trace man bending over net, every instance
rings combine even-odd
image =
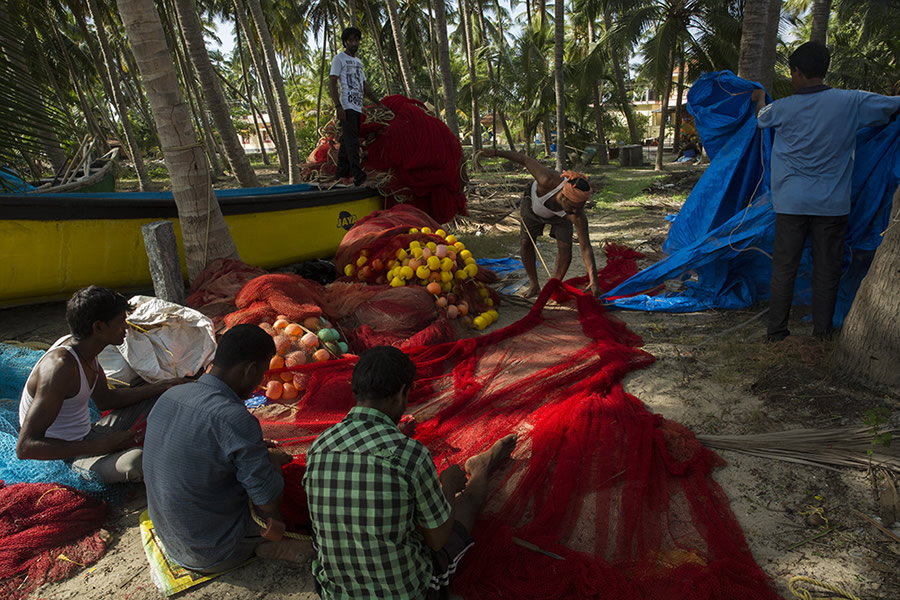
[[[596,296],[600,295],[595,259],[590,241],[587,220],[584,210],[584,205],[591,195],[591,187],[585,175],[571,171],[565,171],[561,174],[546,167],[532,157],[516,152],[488,149],[483,151],[483,156],[504,158],[525,166],[535,180],[526,189],[520,205],[521,249],[522,261],[530,282],[524,297],[535,297],[540,291],[536,266],[536,239],[543,234],[546,225],[550,225],[550,234],[557,242],[558,252],[553,277],[562,280],[571,262],[573,230],[577,232],[583,260],[588,273],[590,290]]]
[[[415,363],[395,347],[376,347],[362,354],[352,374],[352,388],[357,404],[340,423],[330,428],[313,443],[308,453],[304,486],[307,492],[314,536],[313,571],[321,599],[357,597],[405,599],[448,598],[448,585],[460,559],[474,542],[469,532],[486,498],[489,473],[515,449],[516,435],[509,435],[496,442],[487,452],[472,457],[465,463],[465,472],[456,464],[438,475],[429,451],[421,443],[405,436],[396,426],[407,408],[408,394],[416,373]]]

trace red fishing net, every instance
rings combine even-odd
[[[423,103],[400,95],[386,96],[382,101],[394,114],[393,119],[385,123],[367,121],[365,109],[359,135],[360,140],[362,165],[372,179],[373,171],[383,174],[383,181],[378,187],[385,196],[389,206],[396,203],[408,203],[423,210],[441,223],[449,222],[456,214],[466,214],[466,198],[462,190],[460,167],[462,160],[462,147],[460,141],[441,120],[427,113]],[[304,169],[308,177],[313,171],[335,175],[339,141],[327,135],[309,156],[310,163]]]
[[[31,591],[47,582],[61,580],[71,575],[73,571],[97,560],[104,554],[107,544],[98,534],[106,514],[106,505],[101,501],[93,499],[72,488],[53,483],[22,483],[3,487],[0,481],[0,597],[11,599],[26,598]]]
[[[494,490],[473,533],[477,543],[464,559],[453,587],[467,599],[620,598],[682,600],[758,600],[778,598],[766,576],[755,563],[724,494],[711,477],[711,468],[723,464],[716,454],[700,445],[690,431],[646,410],[638,399],[624,392],[621,379],[631,371],[652,364],[653,357],[639,348],[642,340],[606,313],[596,300],[554,279],[546,286],[530,313],[515,324],[479,337],[405,349],[419,369],[408,409],[417,424],[414,436],[429,448],[440,471],[449,464],[460,464],[511,431],[520,437],[511,461],[492,481]],[[266,436],[280,440],[299,457],[286,471],[285,504],[289,525],[305,522],[302,485],[303,455],[314,437],[341,419],[354,404],[350,384],[354,359],[347,358],[298,368],[308,377],[306,393],[295,403],[265,406],[257,411]],[[548,298],[558,290],[565,306],[547,306]]]

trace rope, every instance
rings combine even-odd
[[[836,586],[804,576],[793,576],[789,583],[789,589],[794,596],[801,600],[814,600],[809,590],[797,587],[798,583],[803,583],[825,589],[838,595],[831,600],[841,599],[854,600],[861,600],[860,598]]]
[[[262,520],[257,513],[251,501],[248,500],[250,510],[250,514],[254,522],[262,528],[265,529],[268,527],[267,523]],[[302,540],[311,540],[311,536],[290,532],[285,531],[284,536],[288,538]]]

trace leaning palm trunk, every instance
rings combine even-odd
[[[150,178],[142,158],[142,153],[128,115],[127,105],[123,96],[117,71],[117,66],[113,58],[103,23],[95,0],[87,0],[87,5],[96,29],[102,57],[102,62],[105,67],[115,104],[134,166],[138,176],[140,191],[153,191],[155,187]]]
[[[609,155],[606,143],[606,138],[602,120],[603,109],[601,103],[602,94],[599,81],[595,78],[592,82],[592,94],[594,106],[594,112],[598,149],[597,155],[598,165],[609,165]],[[592,44],[595,42],[595,30],[593,17],[589,17],[588,24],[588,38]]]
[[[370,2],[366,0],[364,4],[367,16],[372,32],[372,39],[375,44],[377,55],[384,79],[385,91],[385,95],[392,95],[392,91],[393,86],[380,40],[381,36],[381,29],[375,20],[371,8]]]
[[[463,32],[465,40],[465,49],[469,75],[469,82],[472,110],[472,127],[473,171],[478,169],[478,154],[481,149],[481,130],[479,106],[476,90],[476,75],[474,59],[474,45],[471,18],[471,12],[468,5],[468,0],[459,0],[460,11],[463,22]]]
[[[565,142],[566,117],[565,110],[565,95],[563,65],[564,55],[564,3],[559,0],[554,3],[555,7],[554,27],[555,31],[554,58],[557,129],[557,136],[556,171],[561,172],[567,168],[567,156]]]
[[[662,99],[661,120],[658,142],[655,170],[659,171],[664,169],[663,160],[665,133],[668,115],[669,99],[672,89],[672,68],[674,60],[674,47],[669,53],[666,66],[665,77],[664,94]]]
[[[222,88],[211,63],[203,37],[203,33],[193,0],[173,0],[181,30],[184,36],[189,56],[202,87],[204,99],[209,110],[223,146],[226,159],[233,173],[242,187],[259,187],[259,182],[246,154],[238,138]]]
[[[412,98],[414,88],[411,68],[403,39],[401,25],[396,0],[387,0],[388,14],[400,68],[402,82],[405,95]]]
[[[258,111],[253,100],[253,92],[251,86],[243,50],[241,28],[239,22],[235,21],[235,26],[236,44],[239,57],[245,93],[248,99],[248,103],[257,137],[263,162],[267,166],[271,164],[265,148],[265,142],[260,129],[259,120],[257,116]]]
[[[679,58],[679,67],[676,91],[676,103],[673,142],[673,152],[677,155],[680,149],[681,124],[682,120],[682,97],[684,89],[684,81],[685,61],[684,52],[680,41],[678,54]]]
[[[247,0],[264,53],[265,62],[267,66],[270,79],[275,92],[279,117],[282,125],[287,154],[287,166],[289,183],[293,184],[299,182],[300,171],[299,166],[299,154],[293,124],[292,114],[275,52],[272,36],[259,0]]]
[[[439,62],[442,82],[442,88],[444,103],[444,114],[446,123],[455,136],[459,137],[459,127],[456,112],[456,95],[450,59],[449,42],[447,32],[446,7],[444,0],[434,0]]]
[[[900,293],[900,280],[897,276],[897,266],[900,262],[900,187],[894,194],[891,218],[866,276],[863,280],[844,323],[834,358],[834,362],[842,376],[870,387],[895,391],[900,388],[900,371],[897,367],[897,358],[900,354],[900,312],[897,308],[897,298]]]
[[[258,79],[257,83],[262,91],[266,106],[269,119],[267,127],[276,147],[276,151],[279,161],[279,169],[283,174],[288,174],[287,159],[288,154],[284,137],[284,129],[279,122],[278,110],[263,60],[255,43],[253,32],[245,13],[246,9],[239,0],[234,0],[236,18],[244,35],[251,58],[252,63]]]
[[[219,258],[239,258],[211,185],[209,168],[190,121],[190,117],[182,95],[157,10],[152,0],[117,0],[117,5],[143,79],[160,136],[161,147],[171,179],[173,194],[179,214],[182,239],[189,279],[193,281],[208,263]]]

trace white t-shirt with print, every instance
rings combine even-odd
[[[340,89],[340,102],[344,110],[353,110],[362,113],[363,87],[365,80],[362,61],[358,58],[350,56],[343,51],[335,56],[331,64],[330,75],[339,77]]]

